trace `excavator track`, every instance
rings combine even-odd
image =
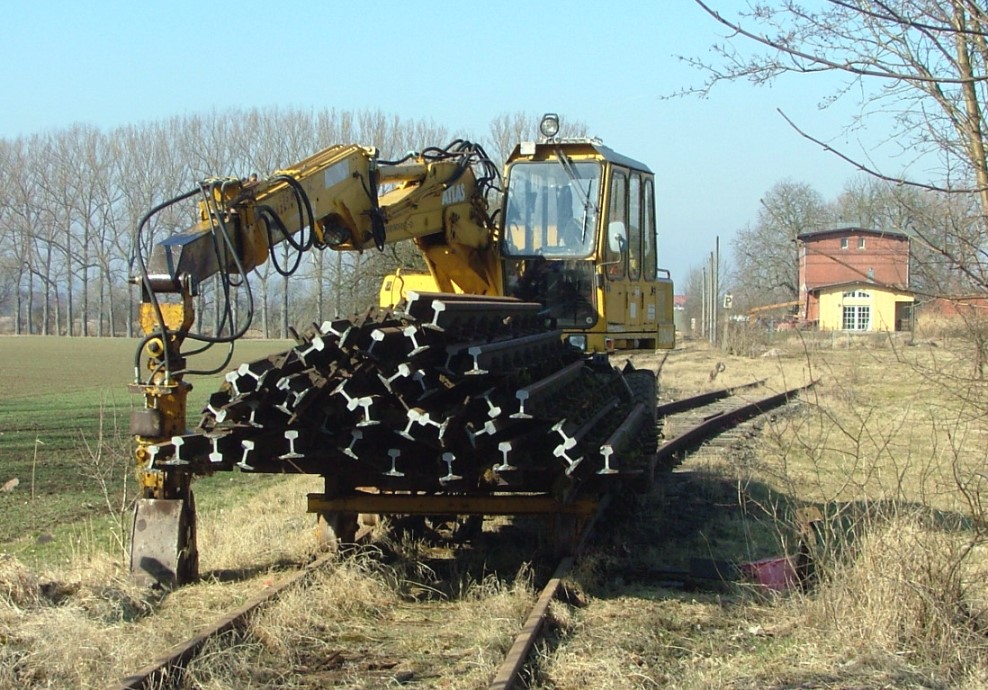
[[[198,428],[153,447],[151,469],[202,474],[237,468],[245,472],[319,474],[331,479],[337,492],[368,486],[381,491],[450,494],[505,492],[547,492],[565,503],[579,486],[643,470],[654,450],[654,404],[643,403],[642,384],[654,394],[654,376],[649,372],[622,372],[563,343],[539,304],[505,298],[413,293],[401,310],[372,310],[354,319],[328,321],[301,337],[291,350],[241,365],[211,397]]]

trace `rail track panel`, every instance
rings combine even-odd
[[[805,387],[769,394],[757,385],[719,392],[706,400],[678,401],[660,421],[664,438],[658,446],[659,465],[667,468],[635,505],[625,501],[626,519],[604,520],[597,530],[593,569],[577,576],[588,595],[586,607],[571,610],[556,643],[539,655],[538,668],[529,670],[527,687],[537,690],[581,684],[587,687],[658,687],[666,685],[678,665],[694,663],[703,656],[701,629],[707,620],[729,620],[729,616],[712,616],[709,612],[729,605],[737,593],[747,591],[730,581],[739,576],[739,564],[780,554],[780,528],[773,510],[781,498],[735,471],[755,453],[759,431],[770,415],[792,414]]]
[[[290,599],[289,613],[275,612],[281,604],[264,601],[248,613],[247,608],[208,627],[153,668],[146,669],[118,687],[151,687],[162,679],[182,676],[174,668],[189,666],[192,683],[211,674],[209,663],[193,660],[203,648],[208,656],[229,655],[252,658],[253,669],[226,663],[230,683],[257,683],[275,677],[298,678],[303,687],[330,684],[342,687],[380,687],[397,684],[413,687],[518,687],[521,677],[534,684],[545,669],[532,669],[530,652],[550,625],[549,607],[574,561],[571,557],[556,567],[548,555],[546,532],[527,528],[522,518],[475,535],[474,541],[456,546],[438,539],[437,533],[411,532],[393,542],[395,549],[374,559],[378,579],[387,581],[369,603],[339,604],[334,610],[331,596],[321,591],[333,576],[311,568],[278,590],[279,597]],[[661,475],[653,490],[631,500],[629,492],[617,497],[592,543],[597,556],[606,551],[604,575],[635,586],[668,585],[669,571],[642,564],[662,559],[659,553],[673,543],[685,544],[701,535],[709,547],[721,536],[709,527],[714,516],[723,516],[738,490],[731,482],[705,477],[686,466]],[[740,397],[755,398],[755,385],[660,409],[664,439],[654,450],[660,468],[679,464],[691,450],[705,443],[709,452],[720,452],[710,439],[795,396],[793,391],[741,405]],[[296,629],[274,643],[272,629],[287,627]],[[613,599],[620,588],[605,582],[604,599]],[[549,584],[537,595],[531,585],[547,578]],[[576,544],[586,544],[589,531],[580,532]],[[314,586],[304,584],[310,576],[319,581]],[[730,452],[731,443],[719,445],[723,452]],[[542,656],[554,653],[543,646]],[[299,619],[285,624],[284,617]],[[531,570],[518,567],[529,562]],[[271,606],[270,615],[260,607]]]
[[[160,657],[155,663],[112,687],[116,689],[162,687],[195,688],[217,679],[231,687],[293,681],[299,687],[479,687],[486,685],[525,619],[536,596],[533,585],[546,577],[553,564],[537,554],[548,552],[531,524],[505,525],[502,535],[488,529],[468,544],[455,545],[436,536],[432,531],[396,534],[391,542],[357,549],[341,560],[332,558],[278,584],[276,601],[262,593],[248,606],[203,627],[199,634]]]

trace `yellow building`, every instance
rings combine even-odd
[[[814,288],[814,292],[819,304],[819,330],[826,331],[872,332],[909,330],[914,293],[900,289],[865,281],[855,281]]]

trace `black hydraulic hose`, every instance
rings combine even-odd
[[[368,197],[371,207],[368,213],[371,223],[371,229],[376,248],[382,252],[384,251],[386,236],[386,224],[384,215],[380,208],[376,194],[377,184],[376,174],[373,170],[369,173],[371,176],[370,184],[361,174],[357,173],[356,175],[360,181],[361,185]]]
[[[224,213],[217,203],[215,195],[215,189],[218,183],[220,198],[225,198],[227,185],[231,182],[228,178],[219,183],[213,181],[210,185],[208,195],[203,188],[204,203],[210,210],[208,217],[212,219],[211,223],[214,251],[217,258],[218,271],[227,287],[240,287],[247,280],[240,264],[239,256],[236,252],[224,219]],[[216,239],[216,228],[220,229],[225,243],[238,267],[239,280],[233,280],[229,271],[225,266],[220,267],[219,261],[220,255],[219,245]]]
[[[304,228],[307,224],[310,229],[310,236],[307,242],[296,244],[292,241],[293,246],[301,250],[307,250],[312,246],[312,233],[315,228],[315,220],[313,211],[310,200],[304,188],[298,180],[291,176],[286,174],[281,174],[270,178],[274,181],[282,181],[289,185],[294,193],[299,211],[300,227]],[[302,245],[302,249],[298,245]]]
[[[262,206],[257,209],[261,220],[264,224],[269,248],[269,255],[276,272],[282,276],[287,277],[295,273],[301,262],[303,248],[301,244],[295,243],[291,238],[286,227],[278,214],[271,207]],[[280,240],[276,242],[272,226],[281,234],[282,238],[287,241],[298,250],[295,256],[295,261],[291,268],[282,267],[277,257],[275,246]]]
[[[168,339],[168,330],[157,297],[152,288],[145,260],[141,248],[141,237],[144,228],[154,215],[171,206],[194,196],[200,190],[194,189],[177,196],[158,205],[149,210],[138,224],[135,231],[134,253],[140,272],[143,289],[153,307],[156,320],[160,330],[159,335],[149,334],[143,339],[135,354],[135,383],[140,381],[140,354],[146,344],[155,337],[161,337],[163,349],[163,362],[166,374],[166,381],[170,376],[170,369],[167,343]]]
[[[221,196],[230,180],[204,184],[155,206],[142,218],[135,231],[134,252],[141,278],[142,287],[152,306],[159,330],[144,337],[136,351],[134,360],[135,382],[140,382],[140,356],[147,343],[158,337],[163,343],[162,363],[149,375],[153,377],[164,368],[166,381],[174,374],[211,375],[223,370],[231,360],[235,341],[245,334],[253,321],[254,313],[253,293],[240,257],[212,192],[220,185]],[[224,361],[219,367],[208,371],[186,369],[176,372],[171,372],[171,359],[167,344],[170,333],[166,325],[158,298],[152,288],[144,256],[140,249],[144,228],[153,216],[175,204],[188,199],[197,194],[202,194],[211,221],[213,250],[218,260],[220,281],[224,302],[222,319],[216,329],[219,335],[229,322],[231,333],[225,336],[218,335],[212,336],[197,332],[185,334],[187,339],[205,343],[203,347],[188,352],[189,356],[204,352],[216,344],[229,344],[230,348]],[[292,190],[298,206],[300,226],[310,228],[310,235],[300,241],[294,240],[276,213],[268,207],[261,207],[260,212],[265,224],[276,270],[286,276],[296,272],[301,262],[301,253],[315,245],[315,219],[311,203],[302,185],[291,175],[276,175],[271,180],[285,182]],[[272,224],[299,253],[291,270],[278,265],[273,249]],[[231,288],[247,284],[247,314],[241,327],[237,328],[233,315]],[[233,281],[231,271],[224,265],[220,265],[220,240],[229,251],[241,280]]]
[[[387,165],[399,165],[407,161],[418,157],[420,154],[413,151],[408,153],[403,157],[399,159],[395,160],[383,160],[379,161],[380,164]]]
[[[200,370],[186,369],[176,372],[177,374],[188,375],[211,375],[222,372],[228,365],[232,359],[235,347],[235,343],[231,340],[228,344],[228,351],[224,359],[221,364],[214,368],[209,370]],[[187,356],[200,353],[212,347],[213,343],[209,343],[204,347],[189,353]]]
[[[296,241],[288,231],[283,221],[271,207],[267,206],[258,207],[265,224],[269,247],[270,256],[276,270],[281,275],[287,277],[295,273],[300,265],[302,253],[307,251],[315,245],[315,219],[310,200],[303,186],[293,176],[282,174],[271,177],[269,181],[286,183],[292,190],[299,213],[299,227],[303,229],[307,226],[310,228],[308,237],[304,236],[301,241]],[[282,267],[279,263],[274,248],[275,244],[271,226],[272,222],[281,234],[283,239],[298,252],[294,263],[290,269]]]
[[[244,278],[241,283],[233,283],[230,279],[230,272],[225,267],[220,269],[221,283],[223,285],[226,304],[225,309],[230,316],[231,330],[236,326],[233,321],[229,288],[241,285],[246,285],[248,301],[248,314],[242,327],[228,336],[209,336],[199,333],[194,334],[190,333],[187,337],[201,342],[212,343],[229,343],[243,336],[249,328],[253,320],[254,308],[252,289],[246,278],[246,272],[232,240],[221,213],[217,212],[208,215],[214,219],[211,224],[214,232],[219,234],[233,259],[237,273]],[[211,194],[207,195],[207,203],[212,203]],[[211,183],[211,189],[215,187],[215,183]]]
[[[190,333],[186,337],[205,343],[232,343],[244,335],[251,325],[254,315],[254,306],[253,293],[241,260],[236,251],[228,229],[222,215],[215,206],[212,194],[206,196],[207,204],[213,205],[214,212],[210,216],[213,220],[214,238],[217,233],[222,239],[234,261],[237,273],[243,277],[243,282],[235,283],[230,280],[230,271],[222,269],[220,273],[225,296],[224,323],[229,315],[232,330],[235,326],[233,320],[229,287],[246,284],[248,303],[248,312],[243,324],[239,329],[227,336],[209,336],[199,333]],[[265,224],[276,270],[283,275],[288,275],[296,271],[301,261],[301,254],[297,257],[294,267],[285,273],[273,253],[271,228],[268,222],[273,221],[286,240],[300,252],[308,250],[314,243],[314,237],[311,233],[309,238],[298,243],[292,238],[280,217],[270,207],[261,207],[260,212]],[[282,175],[272,176],[271,181],[283,181],[293,190],[299,210],[300,224],[304,227],[307,219],[310,232],[315,226],[315,218],[309,198],[301,184],[291,175]],[[218,246],[214,249],[219,257]]]

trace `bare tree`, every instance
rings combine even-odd
[[[63,233],[60,244],[63,248],[65,269],[64,280],[60,282],[66,293],[66,335],[75,333],[77,298],[81,301],[80,335],[89,335],[91,274],[96,271],[99,333],[102,333],[104,281],[108,276],[99,269],[100,246],[97,239],[107,214],[105,207],[111,202],[107,195],[107,167],[105,137],[93,127],[76,126],[71,129],[54,134],[48,139],[49,165],[47,174],[39,182],[45,190]]]
[[[799,296],[797,235],[819,227],[832,220],[832,214],[824,200],[809,184],[785,181],[776,184],[764,196],[755,222],[738,231],[732,242],[736,272],[740,279],[739,283],[748,294],[738,294],[740,301],[755,306],[794,300]]]
[[[176,141],[182,130],[182,120],[175,118],[163,122],[141,126],[127,126],[114,131],[110,138],[112,143],[109,155],[112,165],[109,174],[118,193],[111,211],[112,227],[110,234],[112,243],[126,265],[127,276],[136,274],[135,252],[140,251],[148,255],[155,238],[186,225],[178,210],[170,208],[155,216],[142,236],[140,248],[135,245],[135,231],[140,220],[152,207],[188,189],[190,182],[187,166],[180,155]],[[136,287],[128,282],[128,314],[125,320],[127,337],[133,337],[135,323]]]
[[[10,215],[10,200],[6,193],[0,193],[0,316],[7,314],[18,290],[17,269],[19,263],[15,249],[17,237],[11,226]],[[0,179],[9,179],[14,172],[12,164],[13,152],[11,144],[4,140],[0,140]]]
[[[882,179],[936,191],[974,194],[981,208],[977,229],[961,221],[965,252],[957,252],[951,247],[941,247],[944,257],[971,280],[985,288],[986,284],[981,266],[987,262],[985,220],[988,215],[988,159],[985,137],[988,127],[983,105],[988,97],[988,12],[978,0],[947,0],[938,3],[925,0],[829,0],[819,10],[806,8],[792,0],[754,5],[729,17],[704,0],[693,1],[731,32],[730,38],[714,46],[715,61],[690,57],[686,61],[706,72],[706,82],[692,91],[707,95],[718,82],[741,80],[763,85],[784,74],[835,73],[845,78],[840,88],[822,101],[825,106],[842,99],[856,98],[861,114],[846,126],[856,128],[873,115],[894,116],[886,142],[899,145],[908,160],[939,160],[937,178],[932,181],[912,179],[877,168],[864,155],[859,159],[845,152],[835,152],[856,167]],[[922,237],[923,226],[912,229],[928,244],[934,245],[937,237]],[[833,151],[829,146],[791,123],[802,135]]]
[[[706,297],[705,276],[706,266],[693,266],[689,270],[684,288],[685,302],[683,315],[686,331],[685,335],[689,337],[701,337],[703,329],[703,321],[705,312],[704,301]]]
[[[536,140],[538,121],[533,115],[518,111],[514,113],[502,113],[490,121],[490,152],[496,162],[502,165],[513,149],[522,140]]]
[[[15,333],[31,332],[31,291],[29,267],[30,255],[30,230],[38,210],[31,202],[30,186],[25,179],[31,157],[28,152],[28,145],[22,138],[3,146],[4,156],[0,160],[2,176],[6,183],[0,193],[0,206],[3,210],[3,226],[5,231],[4,252],[4,268],[9,271],[15,303],[13,321]]]
[[[149,209],[192,189],[205,177],[267,175],[334,143],[360,143],[377,146],[384,158],[401,158],[408,152],[446,144],[452,139],[446,128],[430,120],[406,120],[378,111],[252,109],[173,117],[162,121],[118,128],[106,133],[84,126],[9,141],[0,139],[0,171],[5,182],[0,195],[0,315],[11,315],[14,331],[89,333],[89,323],[96,322],[96,334],[118,334],[118,319],[129,337],[134,334],[136,289],[124,279],[136,273],[135,255],[147,256],[161,236],[190,227],[197,218],[194,198],[163,210],[136,236],[136,227]],[[414,270],[425,268],[411,242],[366,253],[361,256],[311,252],[300,261],[297,275],[290,279],[261,272],[242,281],[234,275],[226,284],[219,277],[200,286],[199,328],[205,333],[231,329],[231,320],[241,326],[239,310],[246,308],[246,287],[260,287],[262,317],[274,335],[279,325],[282,335],[290,325],[311,322],[313,307],[319,320],[366,307],[375,301],[381,278],[398,267]],[[277,251],[280,266],[296,263],[280,246]],[[570,127],[563,134],[579,134],[581,130]]]
[[[5,224],[13,239],[11,263],[15,264],[17,291],[16,300],[15,333],[26,331],[29,335],[38,331],[46,335],[50,333],[53,300],[57,311],[57,284],[54,279],[56,253],[65,249],[58,244],[59,238],[50,204],[45,191],[44,183],[48,174],[48,148],[45,138],[36,135],[26,139],[19,139],[12,143],[7,160],[10,166],[4,187]],[[42,310],[39,318],[35,313],[36,288],[39,284],[42,290]]]
[[[912,235],[911,249],[910,288],[921,295],[959,294],[971,291],[974,284],[984,284],[983,267],[975,262],[969,269],[978,271],[979,280],[974,283],[957,269],[949,257],[964,254],[970,244],[977,242],[977,232],[979,208],[973,195],[936,192],[869,177],[861,177],[850,180],[832,205],[835,217],[865,228],[906,232]]]
[[[522,141],[537,141],[539,137],[539,124],[544,114],[526,113],[520,110],[513,113],[502,113],[491,120],[489,127],[489,151],[493,160],[500,165],[504,163],[516,145]],[[589,129],[585,122],[578,120],[572,120],[560,115],[560,137],[587,137]]]

